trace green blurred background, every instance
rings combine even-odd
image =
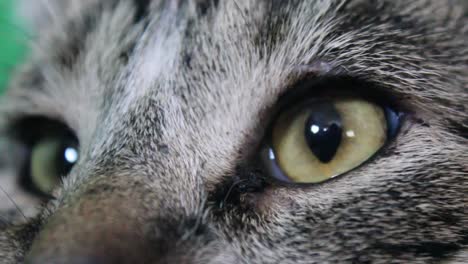
[[[27,33],[21,27],[19,21],[15,15],[13,4],[15,0],[0,0],[0,95],[4,93],[10,75],[13,68],[21,59],[24,56],[27,37]]]

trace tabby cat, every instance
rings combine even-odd
[[[0,177],[0,262],[9,264],[212,263],[468,263],[468,1],[462,0],[45,0],[18,0],[18,10],[29,22],[31,51],[24,63],[16,69],[7,94],[1,102],[2,170]]]

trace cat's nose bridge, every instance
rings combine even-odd
[[[140,260],[151,257],[144,254],[148,251],[149,243],[145,231],[144,219],[139,216],[143,214],[144,209],[136,203],[119,199],[114,197],[96,199],[92,197],[87,200],[86,197],[70,207],[59,210],[49,221],[34,242],[27,263],[73,263],[85,260],[91,263],[144,263]]]
[[[60,209],[50,218],[34,241],[26,262],[30,264],[43,263],[145,263],[166,263],[161,261],[162,257],[167,258],[178,245],[182,248],[182,244],[190,244],[190,248],[196,247],[196,241],[202,241],[206,245],[208,238],[208,228],[203,227],[203,222],[196,214],[187,215],[188,208],[176,209],[175,205],[169,205],[162,201],[167,194],[142,194],[144,189],[125,192],[125,190],[103,190],[98,193],[91,189],[88,193],[66,207]],[[162,215],[161,212],[168,211],[159,207],[168,205],[173,208],[170,215]],[[186,237],[195,228],[199,228],[204,232],[197,232],[197,237]],[[184,237],[184,243],[178,243]]]

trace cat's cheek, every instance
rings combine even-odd
[[[282,212],[287,208],[293,208],[297,205],[294,200],[287,196],[282,194],[283,193],[274,187],[270,187],[265,189],[261,192],[255,193],[247,193],[240,195],[240,206],[243,211],[252,211],[260,215],[266,216]]]

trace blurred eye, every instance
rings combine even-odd
[[[55,187],[60,183],[61,178],[67,175],[73,166],[78,160],[78,153],[77,144],[74,139],[66,137],[53,137],[49,138],[45,138],[39,141],[32,149],[30,161],[30,181],[32,186],[40,192],[47,195],[50,195]]]
[[[390,138],[394,136],[399,125],[399,115],[389,108],[385,108],[365,100],[351,97],[325,98],[306,101],[298,106],[281,113],[273,125],[271,133],[271,142],[267,152],[266,164],[275,178],[282,181],[301,183],[320,183],[354,169],[366,161],[382,148]]]
[[[68,127],[59,122],[39,117],[35,117],[22,120],[15,125],[11,132],[13,136],[24,148],[26,153],[23,161],[19,183],[25,190],[33,194],[46,199],[52,198],[52,192],[61,182],[62,178],[67,176],[70,172],[72,168],[79,160],[79,148],[78,140]]]

